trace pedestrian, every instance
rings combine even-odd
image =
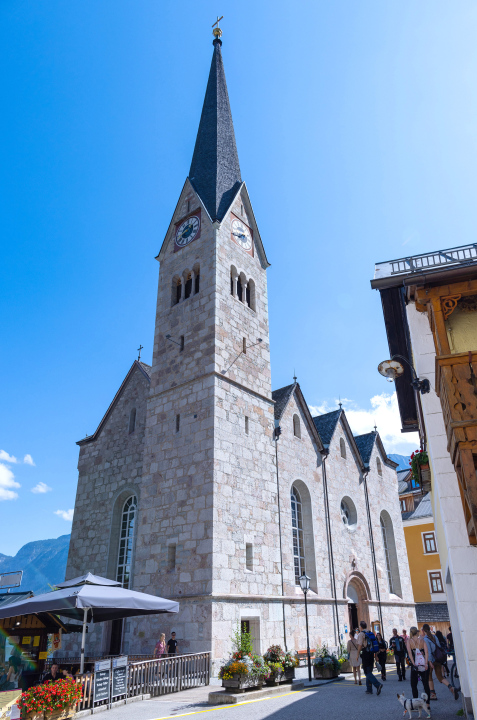
[[[439,662],[443,657],[444,653],[436,636],[432,634],[429,626],[426,622],[421,629],[421,634],[428,648],[429,664],[429,677],[430,699],[437,700],[433,679],[433,671],[440,683],[446,685],[457,701],[459,694],[458,689],[454,688],[443,675],[442,670],[443,662]]]
[[[48,672],[43,679],[42,683],[56,682],[65,678],[62,672],[60,672],[58,664],[56,662],[52,662],[49,674]]]
[[[161,633],[160,637],[154,648],[154,658],[160,658],[166,654],[166,649],[165,634]]]
[[[447,636],[447,640],[448,650],[449,654],[455,653],[454,652],[454,648],[453,637],[452,633],[451,626],[449,626],[449,632]]]
[[[356,637],[356,631],[352,628],[349,633],[350,638],[347,643],[347,650],[349,657],[349,661],[351,665],[353,673],[355,684],[362,685],[361,678],[361,661],[359,655],[358,645]]]
[[[443,664],[443,673],[446,678],[450,674],[447,662],[448,648],[447,642],[443,635],[443,633],[438,629],[435,634],[439,642],[440,646],[446,654],[446,660]]]
[[[422,636],[420,636],[418,628],[414,627],[410,627],[410,635],[407,640],[406,646],[411,665],[411,676],[410,680],[413,698],[418,698],[418,681],[420,677],[423,684],[424,691],[427,695],[428,703],[430,698],[429,677],[429,661],[428,648]]]
[[[385,681],[386,679],[386,669],[387,647],[388,647],[386,642],[383,638],[380,632],[376,632],[376,639],[378,643],[379,651],[377,654],[377,662],[379,663],[381,670],[381,679]]]
[[[176,655],[177,653],[177,647],[178,643],[176,639],[176,633],[172,631],[171,635],[171,639],[168,641],[167,645],[167,649],[168,655]]]
[[[407,645],[407,640],[408,642],[409,637],[407,634],[406,628],[402,630],[402,634],[401,636],[404,641],[405,645]]]
[[[372,688],[373,684],[376,688],[376,694],[379,696],[384,684],[379,683],[373,673],[375,658],[378,648],[376,639],[373,633],[367,630],[367,623],[364,621],[360,621],[360,632],[357,639],[359,651],[361,655],[363,671],[366,678],[366,694],[373,694]]]
[[[405,656],[406,654],[405,643],[401,636],[399,636],[396,628],[393,628],[393,634],[389,641],[389,647],[394,653],[394,657],[399,681],[406,680],[406,671]]]

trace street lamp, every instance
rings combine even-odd
[[[421,392],[421,394],[426,394],[430,392],[430,381],[426,378],[420,380],[417,375],[412,364],[403,356],[396,354],[390,358],[392,359],[381,362],[378,367],[379,373],[385,377],[388,381],[392,382],[404,374],[404,366],[395,358],[399,358],[405,362],[409,367],[413,378],[411,384],[414,389]]]
[[[308,678],[311,683],[311,679],[312,681],[311,668],[310,646],[309,639],[308,617],[307,604],[307,593],[310,588],[310,577],[304,573],[299,579],[300,586],[304,594],[305,602],[306,633],[307,639],[307,649],[308,671]]]

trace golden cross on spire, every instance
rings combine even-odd
[[[213,34],[216,38],[220,38],[222,35],[222,31],[219,26],[219,22],[223,19],[224,15],[219,18],[217,15],[217,19],[216,21],[213,25]]]

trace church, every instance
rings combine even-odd
[[[298,382],[272,391],[270,364],[267,281],[269,262],[240,167],[223,65],[221,31],[216,29],[211,67],[191,165],[157,258],[160,264],[152,366],[135,360],[94,434],[79,441],[79,475],[66,579],[90,572],[117,580],[127,587],[179,601],[180,613],[101,623],[88,634],[86,654],[150,654],[161,632],[176,631],[180,653],[210,651],[214,666],[231,651],[230,637],[239,623],[251,631],[257,653],[276,643],[292,651],[306,649],[305,606],[299,579],[305,573],[311,581],[307,599],[311,647],[336,646],[362,618],[389,637],[393,627],[410,629],[416,618],[398,496],[396,465],[387,455],[377,431],[354,437],[343,408],[313,418]]]

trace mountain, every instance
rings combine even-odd
[[[410,458],[409,456],[405,456],[398,454],[389,454],[388,457],[399,465],[396,469],[398,471],[406,469],[407,471],[409,468]]]
[[[50,539],[30,542],[23,546],[14,557],[0,554],[0,573],[23,570],[23,576],[20,590],[25,591],[30,590],[37,594],[51,590],[51,586],[64,580],[70,539],[71,535],[63,535],[56,539]]]

